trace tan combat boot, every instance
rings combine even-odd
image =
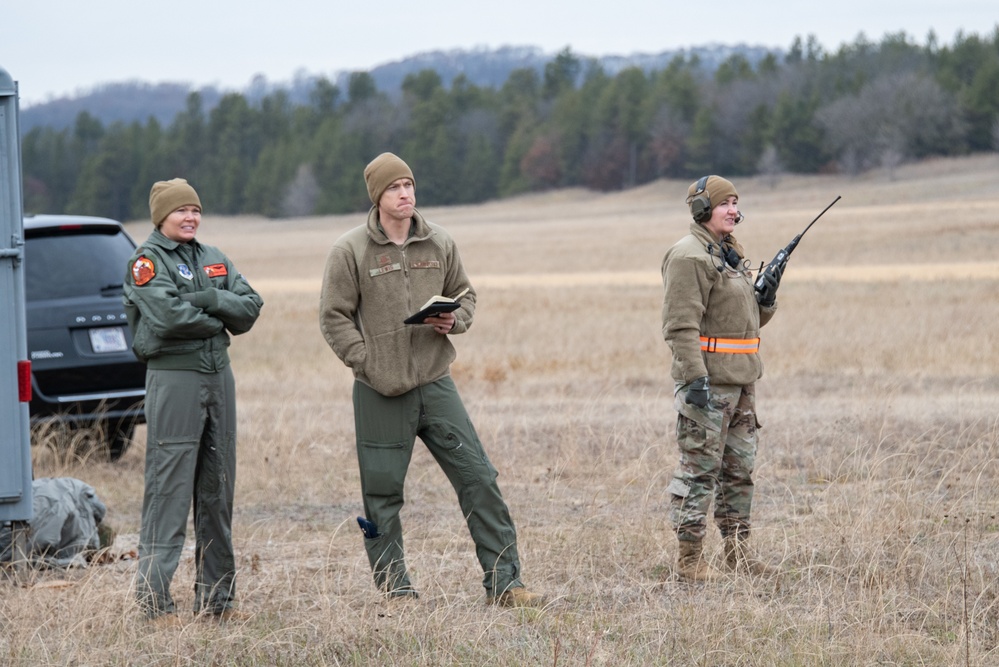
[[[159,630],[174,629],[184,627],[185,623],[176,613],[165,613],[152,617],[147,617],[147,621],[150,626]]]
[[[679,549],[677,565],[677,573],[682,579],[693,582],[713,582],[718,581],[724,577],[723,573],[711,567],[704,559],[702,555],[702,541],[679,540]]]
[[[725,565],[729,570],[754,576],[771,577],[779,575],[779,569],[771,566],[761,560],[747,544],[748,536],[728,536],[723,539],[724,547]]]
[[[545,606],[545,600],[543,595],[529,591],[524,587],[517,587],[506,590],[497,596],[488,596],[486,602],[490,605],[495,605],[503,607],[532,607],[539,608]]]

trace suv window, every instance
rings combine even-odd
[[[130,256],[134,247],[120,231],[112,228],[96,230],[92,227],[85,230],[80,225],[36,231],[25,247],[25,275],[27,301],[39,301],[77,296],[120,293],[126,266],[117,258]],[[118,261],[92,261],[106,258]]]
[[[29,408],[33,427],[52,423],[60,433],[80,428],[95,429],[95,434],[106,442],[112,461],[120,457],[131,441],[135,425],[144,423],[145,366],[133,355],[122,296],[128,261],[136,246],[118,221],[84,216],[42,216],[25,217],[24,264],[28,352],[31,360],[32,394]],[[41,428],[32,433],[47,432]]]

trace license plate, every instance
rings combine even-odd
[[[125,351],[128,349],[123,327],[102,327],[89,329],[89,334],[92,348],[95,353],[108,353]]]

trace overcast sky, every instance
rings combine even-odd
[[[19,84],[21,107],[85,91],[99,84],[135,80],[152,83],[175,82],[240,90],[258,73],[274,83],[290,81],[296,73],[333,75],[342,71],[364,70],[426,51],[501,47],[505,45],[534,46],[553,54],[566,47],[581,56],[651,53],[714,43],[759,45],[787,49],[796,36],[814,35],[826,50],[833,51],[862,33],[875,42],[888,33],[905,32],[922,45],[932,28],[940,44],[951,44],[958,31],[990,38],[999,21],[999,4],[994,0],[830,0],[804,3],[791,0],[710,0],[677,2],[668,0],[501,0],[486,2],[463,0],[382,1],[302,0],[173,0],[164,3],[141,0],[5,0],[0,3],[0,64]]]

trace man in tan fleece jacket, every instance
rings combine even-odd
[[[757,292],[744,250],[731,233],[742,220],[737,192],[732,182],[712,174],[689,185],[687,201],[693,220],[688,233],[667,251],[661,266],[665,293],[662,313],[663,335],[671,350],[680,463],[667,490],[671,496],[671,520],[679,541],[678,575],[692,581],[713,581],[722,575],[701,557],[709,509],[714,500],[714,519],[724,539],[726,567],[733,570],[767,575],[771,571],[747,549],[746,541],[749,535],[758,424],[755,405],[755,382],[764,370],[759,356],[760,328],[774,316],[779,275],[771,276],[763,292]]]
[[[320,305],[320,329],[334,352],[355,373],[353,396],[357,449],[365,516],[358,519],[376,585],[389,597],[418,598],[405,567],[400,510],[404,503],[404,482],[417,435],[426,445],[454,487],[483,571],[487,603],[505,606],[541,606],[542,597],[527,590],[521,581],[515,527],[497,484],[497,472],[486,455],[448,370],[456,354],[448,336],[463,333],[472,325],[476,297],[451,236],[443,228],[426,220],[415,207],[415,178],[407,163],[391,153],[382,153],[365,168],[364,177],[372,204],[366,224],[347,232],[335,244],[327,259]],[[407,325],[403,321],[435,295],[453,297],[467,290],[456,311],[427,318],[423,324]]]

